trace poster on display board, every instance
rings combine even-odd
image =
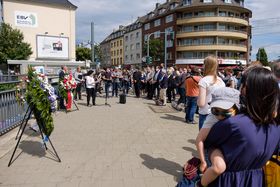
[[[61,59],[68,60],[69,58],[69,39],[66,37],[53,36],[37,35],[37,58],[40,59]]]

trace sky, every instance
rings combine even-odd
[[[137,17],[140,17],[155,9],[155,3],[163,3],[167,0],[90,0],[68,0],[79,7],[76,12],[76,37],[77,43],[85,42],[90,40],[90,23],[94,22],[95,43],[99,43],[115,29],[118,29],[119,25],[128,25],[137,19]],[[252,27],[252,60],[256,59],[257,48],[264,47],[268,55],[270,61],[279,58],[280,54],[280,13],[279,8],[280,4],[280,0],[245,0],[245,7],[253,11],[253,16],[250,20]]]

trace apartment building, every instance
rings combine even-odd
[[[124,64],[123,57],[123,38],[125,30],[124,26],[119,26],[119,29],[111,34],[110,48],[111,58],[111,64],[114,66],[116,66]]]
[[[101,63],[103,67],[107,67],[111,66],[111,46],[110,39],[111,35],[109,36],[103,40],[100,44],[100,48],[102,56],[100,60],[101,60]]]
[[[144,49],[148,40],[159,39],[165,43],[165,33],[169,33],[174,32],[175,38],[168,34],[166,45],[167,66],[180,65],[202,65],[204,58],[211,54],[218,58],[218,62],[222,65],[236,65],[240,63],[244,65],[249,63],[251,52],[251,28],[249,20],[252,16],[252,11],[244,7],[244,0],[167,0],[162,4],[157,3],[154,10],[145,15],[140,18],[142,25],[142,45],[140,44],[142,51],[142,56],[146,57],[147,53]],[[136,47],[135,43],[129,43],[130,35],[134,36],[138,31],[135,30],[136,33],[124,33],[124,60],[126,65],[132,63],[136,60],[133,51]],[[153,59],[153,65],[158,65],[164,62],[164,55],[161,58]],[[111,57],[114,53],[115,49],[112,50],[114,46],[111,41]],[[112,59],[112,64],[118,64],[116,60]]]
[[[125,28],[124,41],[124,64],[127,65],[137,65],[135,64],[141,65],[142,61],[142,24],[138,19],[137,21],[133,23]]]
[[[251,30],[249,20],[252,16],[252,12],[244,7],[244,1],[242,0],[183,0],[180,6],[177,10],[177,48],[176,46],[177,57],[176,64],[203,64],[203,59],[209,55],[213,55],[217,57],[220,64],[227,65],[234,65],[238,63],[247,64],[250,58]]]

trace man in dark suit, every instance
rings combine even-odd
[[[135,72],[133,74],[134,87],[136,96],[138,98],[140,98],[140,88],[141,76],[141,72],[140,72],[138,67],[137,67]]]

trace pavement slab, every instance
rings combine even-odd
[[[57,112],[54,116],[55,129],[50,138],[58,153],[62,161],[60,164],[50,151],[45,151],[42,145],[42,141],[39,135],[27,129],[24,137],[21,141],[16,153],[15,159],[11,167],[7,167],[10,158],[16,142],[14,138],[18,129],[15,129],[4,136],[0,137],[0,186],[53,186],[57,187],[64,186],[89,186],[104,187],[108,186],[123,187],[133,186],[145,187],[154,186],[165,187],[175,186],[182,176],[182,167],[186,161],[197,154],[195,146],[195,139],[198,132],[198,125],[192,125],[184,122],[185,113],[181,112],[168,113],[156,113],[151,110],[149,106],[155,107],[153,101],[135,98],[131,96],[127,98],[127,104],[118,104],[118,98],[111,98],[107,100],[111,106],[104,105],[104,98],[98,97],[96,101],[97,106],[87,107],[84,100],[76,102],[80,110],[67,113],[63,112]],[[51,150],[49,143],[47,147]]]

